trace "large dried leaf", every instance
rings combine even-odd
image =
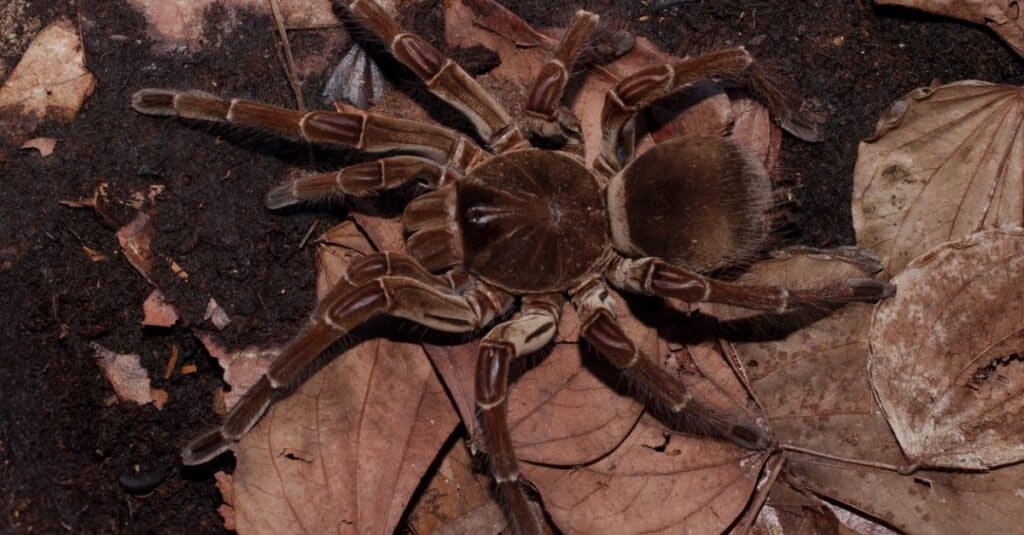
[[[865,371],[865,360],[871,305],[857,303],[847,305],[836,311],[804,309],[782,315],[765,316],[726,306],[713,307],[717,317],[731,320],[743,332],[762,333],[752,341],[732,343],[732,348],[745,370],[774,431],[783,443],[828,452],[835,455],[854,455],[856,446],[872,438],[859,435],[858,430],[881,416],[881,412],[870,395],[870,388]],[[780,284],[795,288],[810,288],[849,278],[870,276],[871,265],[850,249],[791,254],[756,264],[739,281],[752,284]],[[897,457],[886,459],[899,463],[899,451],[893,451]],[[891,437],[887,432],[884,441]]]
[[[1021,8],[1017,0],[876,0],[880,5],[896,5],[910,7],[936,14],[956,18],[974,23],[986,25],[996,33],[1019,54],[1024,55],[1024,21],[1021,17]]]
[[[60,19],[45,28],[35,37],[17,65],[0,88],[0,133],[15,146],[45,118],[50,118],[69,123],[95,87],[95,78],[84,65],[84,52],[80,38],[75,27],[69,20]]]
[[[560,529],[567,533],[678,533],[720,533],[744,510],[768,453],[750,451],[722,442],[668,432],[649,416],[645,416],[621,446],[598,462],[572,470],[566,470],[536,465],[524,465],[524,473],[541,491],[546,508]]]
[[[958,239],[985,228],[1020,226],[1024,221],[1024,145],[1020,143],[1024,101],[1020,88],[975,81],[963,81],[938,87],[916,89],[897,101],[879,121],[874,137],[861,143],[855,173],[852,211],[858,244],[878,253],[888,274],[895,276],[909,261],[942,242]]]
[[[420,345],[376,339],[357,344],[317,373],[288,398],[274,405],[257,426],[236,447],[237,466],[234,476],[234,516],[239,533],[341,532],[346,533],[391,533],[397,525],[415,488],[457,423],[457,416]],[[321,246],[321,264],[327,274],[319,288],[323,288],[344,269],[342,263],[355,259],[358,253],[372,248],[349,223],[328,232]]]
[[[747,318],[765,325],[758,340],[731,343],[736,356],[743,362],[752,386],[782,444],[848,460],[876,464],[878,468],[791,452],[787,454],[787,467],[803,487],[909,533],[999,533],[1024,521],[1024,500],[1014,493],[1024,476],[1024,468],[1005,468],[986,474],[962,474],[926,471],[905,475],[888,468],[910,467],[874,398],[867,374],[868,331],[870,327],[871,306],[853,304],[820,318],[824,311],[806,311],[788,319],[775,318],[768,322],[719,307],[717,311],[721,316]],[[837,251],[791,255],[757,264],[740,280],[751,283],[781,283],[806,287],[838,278],[864,276],[871,263],[854,251],[843,249]],[[858,523],[844,515],[843,522],[853,527]]]
[[[570,342],[556,344],[542,361],[519,377],[510,389],[508,409],[510,430],[517,456],[522,460],[548,464],[571,466],[588,462],[605,455],[620,444],[636,423],[643,408],[636,400],[615,388],[616,373],[598,356],[580,347],[574,339]],[[477,343],[453,347],[427,346],[427,350],[459,408],[467,428],[479,434],[474,395]],[[618,312],[634,338],[649,354],[657,354],[658,344],[656,332],[639,324],[623,305]],[[567,310],[561,324],[575,324],[575,313]]]
[[[1024,460],[1024,419],[1019,418],[1024,405],[1024,273],[1024,230],[987,230],[960,241],[945,244],[914,260],[893,280],[900,292],[876,308],[870,334],[870,379],[880,403],[906,455],[916,463],[936,467],[983,469]]]

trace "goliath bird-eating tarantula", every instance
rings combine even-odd
[[[478,347],[475,396],[483,431],[482,442],[515,533],[544,532],[523,491],[506,419],[509,361],[539,350],[553,340],[564,300],[569,299],[579,312],[582,338],[652,397],[665,414],[690,418],[712,435],[755,450],[770,446],[770,433],[740,410],[712,409],[691,394],[705,379],[695,376],[674,377],[637,349],[616,320],[611,289],[690,302],[713,302],[778,312],[796,304],[875,301],[892,293],[890,285],[873,279],[850,279],[812,290],[745,285],[708,278],[697,271],[751,254],[743,249],[763,245],[764,215],[772,197],[765,167],[750,153],[729,139],[714,137],[676,138],[634,158],[634,119],[648,104],[706,78],[741,80],[766,102],[777,121],[791,131],[804,129],[786,98],[767,79],[744,48],[728,49],[677,62],[646,67],[626,77],[607,93],[602,116],[603,139],[597,159],[588,166],[578,151],[531,147],[529,134],[573,131],[560,104],[573,65],[597,24],[597,15],[579,10],[550,60],[539,67],[524,108],[536,130],[530,133],[458,65],[417,36],[405,31],[373,0],[355,0],[350,12],[386,44],[391,54],[423,80],[425,87],[466,115],[486,146],[448,128],[349,108],[303,113],[247,100],[225,100],[203,92],[144,88],[134,95],[132,104],[140,113],[228,123],[265,130],[308,142],[342,146],[387,156],[330,173],[305,176],[269,192],[267,206],[276,208],[333,193],[360,196],[419,180],[433,190],[410,201],[403,214],[409,255],[385,252],[358,259],[314,311],[309,325],[285,347],[266,373],[231,410],[220,427],[197,438],[182,451],[185,464],[202,464],[229,448],[257,423],[277,394],[292,388],[321,351],[374,315],[386,314],[456,334],[479,330],[518,308],[518,312],[489,329]]]

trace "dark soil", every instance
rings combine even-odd
[[[343,209],[305,209],[273,214],[262,207],[262,194],[293,166],[309,164],[310,153],[301,147],[140,116],[129,110],[130,94],[141,87],[196,88],[293,107],[294,100],[280,65],[270,19],[247,15],[239,26],[228,25],[223,6],[210,8],[206,21],[207,46],[200,53],[155,54],[141,16],[118,0],[59,0],[30,3],[28,14],[46,25],[62,15],[81,25],[88,66],[98,79],[97,89],[71,125],[45,124],[35,134],[59,139],[55,154],[47,158],[0,143],[3,194],[0,198],[0,454],[0,532],[222,532],[212,473],[229,465],[182,471],[173,465],[177,449],[196,432],[218,421],[210,406],[221,375],[194,335],[213,326],[201,321],[206,300],[214,296],[233,319],[222,335],[230,346],[284,342],[306,318],[314,293],[313,247],[301,243],[312,225],[320,232],[345,217]],[[673,6],[656,12],[638,2],[602,0],[584,6],[679,55],[743,44],[798,88],[813,111],[828,114],[826,142],[812,145],[784,138],[782,173],[795,181],[799,206],[788,242],[823,247],[853,243],[849,198],[858,141],[872,133],[877,116],[897,97],[932,82],[971,79],[1020,84],[1024,63],[986,29],[899,9],[876,8],[865,1],[752,2],[748,1],[647,2]],[[89,197],[100,180],[109,184],[110,216],[118,226],[130,221],[136,210],[118,203],[156,183],[167,186],[155,203],[154,253],[173,257],[190,276],[186,283],[157,261],[156,280],[182,312],[183,320],[173,329],[142,329],[141,304],[152,288],[122,255],[113,228],[90,210],[65,208],[57,200]],[[106,402],[112,393],[92,358],[94,342],[119,352],[139,353],[157,388],[167,389],[171,400],[164,409]],[[544,0],[504,2],[536,26],[564,25],[578,5]],[[170,466],[162,483],[143,495],[130,495],[118,480]],[[199,372],[162,379],[167,360],[175,344]],[[330,40],[316,31],[295,32],[292,49],[320,50]],[[306,100],[316,107],[323,76],[305,79]],[[105,254],[109,260],[94,263],[83,251],[83,245]],[[9,72],[21,54],[0,57]]]

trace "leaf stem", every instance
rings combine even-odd
[[[920,463],[898,465],[837,456],[797,446],[785,444],[780,444],[782,450],[805,454],[825,459],[861,466],[865,466],[888,471],[896,472],[902,475],[909,475],[914,473],[921,468]]]

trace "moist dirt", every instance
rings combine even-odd
[[[12,32],[34,32],[63,16],[76,23],[82,34],[88,68],[97,76],[97,88],[72,124],[43,124],[34,135],[57,138],[56,152],[47,157],[0,142],[0,387],[0,533],[224,532],[212,473],[231,469],[230,460],[190,470],[176,466],[176,452],[187,439],[219,420],[212,408],[221,373],[196,336],[216,328],[202,317],[211,296],[228,312],[232,322],[219,334],[230,347],[284,342],[304,323],[314,298],[314,248],[308,239],[347,217],[343,208],[323,206],[272,213],[263,207],[263,194],[293,167],[322,166],[334,156],[249,134],[140,116],[129,109],[130,94],[142,87],[194,88],[294,107],[295,101],[282,67],[272,21],[264,15],[231,13],[216,2],[206,12],[202,50],[159,52],[147,35],[144,18],[121,0],[60,0],[24,3]],[[798,3],[727,1],[630,2],[602,0],[582,6],[680,56],[743,44],[801,93],[809,112],[826,120],[824,143],[806,144],[785,136],[780,173],[793,184],[794,215],[779,242],[825,248],[854,243],[849,205],[857,145],[892,101],[918,86],[965,79],[1021,84],[1024,64],[987,29],[901,9],[879,8],[864,0],[807,1]],[[155,223],[153,254],[172,259],[189,275],[186,281],[165,262],[155,262],[153,277],[183,316],[173,328],[143,328],[141,304],[153,288],[123,255],[114,232],[137,214],[127,201],[158,183],[165,188],[150,207]],[[156,388],[166,389],[171,399],[163,408],[111,402],[112,392],[93,359],[92,342],[119,352],[138,353]],[[579,5],[537,0],[503,2],[536,27],[564,25]],[[292,50],[319,50],[327,66],[341,58],[332,29],[291,33]],[[107,183],[106,219],[87,209],[65,207],[57,201],[91,197],[98,184]],[[417,4],[416,30],[441,35],[438,1]],[[30,38],[6,36],[0,54],[0,73],[10,73]],[[325,107],[318,98],[326,75],[314,69],[302,81],[308,107]],[[166,363],[176,346],[180,359],[167,379]],[[101,253],[106,260],[95,261],[84,248]]]

